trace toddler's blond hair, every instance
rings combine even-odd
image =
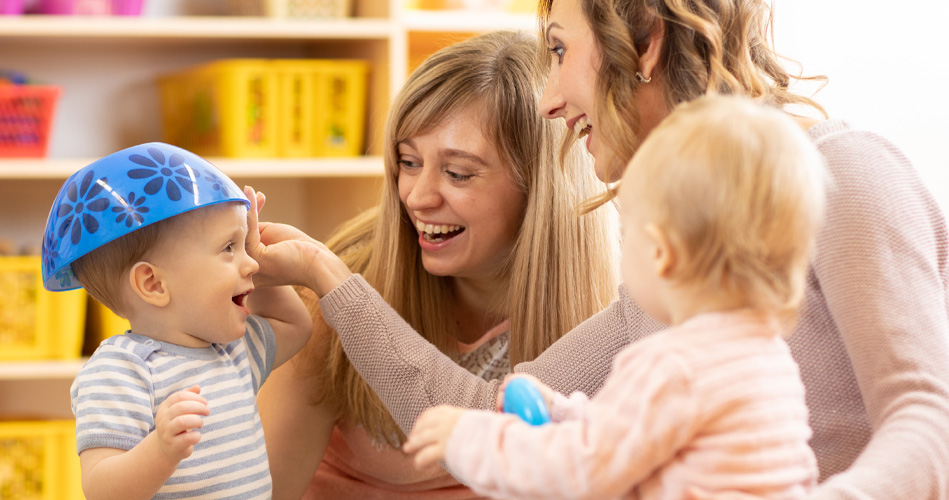
[[[650,134],[629,165],[622,180],[624,210],[636,210],[635,219],[658,224],[685,255],[672,280],[741,295],[750,306],[792,317],[803,295],[810,248],[823,216],[825,188],[828,179],[821,155],[806,134],[788,114],[741,97],[710,96],[679,106]]]

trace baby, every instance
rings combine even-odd
[[[258,195],[247,187],[243,193],[229,178],[205,160],[185,150],[162,143],[148,143],[114,153],[81,169],[67,180],[53,204],[47,224],[43,248],[45,288],[56,291],[85,287],[89,294],[130,323],[131,330],[104,340],[78,374],[71,388],[72,407],[76,417],[83,490],[87,499],[214,498],[270,499],[272,484],[262,429],[255,394],[270,372],[302,348],[309,338],[312,326],[309,314],[292,287],[254,286],[259,259],[278,257],[278,248],[265,252],[257,228]]]
[[[612,371],[602,390],[591,399],[579,392],[563,397],[537,381],[554,423],[533,427],[511,415],[440,406],[421,414],[404,447],[420,467],[442,460],[458,478],[479,493],[502,498],[601,498],[672,499],[718,495],[740,498],[802,498],[817,481],[816,459],[807,442],[811,434],[799,370],[782,335],[790,331],[804,288],[810,247],[823,215],[826,174],[818,151],[789,115],[738,97],[707,97],[680,106],[649,135],[626,170],[618,194],[623,232],[623,279],[629,294],[648,314],[672,327],[628,347],[615,358]]]

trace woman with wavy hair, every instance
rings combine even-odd
[[[814,498],[949,499],[949,334],[949,241],[943,214],[904,154],[885,138],[826,116],[819,104],[789,91],[796,78],[784,70],[770,43],[771,9],[761,0],[541,0],[539,14],[549,76],[541,106],[545,118],[562,119],[595,158],[595,171],[604,182],[618,180],[644,137],[679,104],[710,93],[740,94],[793,113],[810,107],[818,117],[793,116],[821,151],[833,178],[824,227],[818,235],[797,325],[789,341],[804,381],[821,483]],[[495,409],[501,384],[468,377],[424,342],[358,276],[354,276],[316,243],[310,246],[308,284],[320,295],[323,314],[335,328],[351,361],[404,429],[410,429],[421,411],[436,404]],[[559,392],[597,392],[619,350],[659,329],[620,288],[620,299],[551,346],[535,360],[514,366],[514,371],[534,375]],[[589,209],[611,198],[611,189],[589,202]],[[306,238],[286,230],[273,238]]]
[[[538,108],[545,72],[534,64],[536,37],[528,33],[496,32],[460,42],[431,55],[409,78],[391,106],[385,131],[385,178],[381,204],[344,225],[327,243],[353,271],[360,273],[419,334],[415,334],[462,371],[483,380],[500,380],[513,365],[532,360],[568,331],[615,300],[618,281],[616,223],[610,206],[584,217],[577,217],[577,207],[600,188],[587,160],[578,150],[559,158],[556,146],[567,132],[562,123],[543,119]],[[302,291],[314,319],[314,341],[285,368],[273,373],[259,399],[274,482],[274,498],[325,498],[384,499],[416,498],[463,499],[477,496],[437,466],[418,472],[399,448],[406,438],[377,396],[349,362],[338,338],[323,320],[313,292]]]

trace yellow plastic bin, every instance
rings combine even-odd
[[[0,421],[0,499],[23,500],[83,500],[79,462],[76,452],[75,422],[71,420],[53,420],[49,421]]]
[[[278,155],[285,157],[314,157],[314,140],[316,123],[314,117],[316,101],[315,88],[316,75],[313,60],[271,60],[277,78],[278,112]]]
[[[204,156],[250,157],[273,157],[278,155],[277,118],[277,77],[268,61],[257,59],[224,59],[161,77],[158,81],[161,99],[164,140]]]
[[[363,154],[364,145],[366,114],[367,84],[369,68],[368,62],[355,60],[324,60],[314,62],[317,74],[315,88],[315,131],[314,156],[326,157],[343,156],[358,156]]]
[[[227,5],[227,11],[229,15],[246,16],[267,16],[281,18],[288,18],[330,19],[348,17],[352,10],[351,0],[228,0]]]
[[[37,256],[2,256],[0,260],[0,312],[0,361],[55,359],[76,359],[80,357],[83,340],[87,294],[83,289],[61,292],[48,292],[42,286],[41,258]]]
[[[369,63],[359,60],[290,59],[278,60],[258,59],[219,60],[218,61],[159,78],[165,141],[206,156],[251,157],[325,157],[362,155],[365,142],[366,104]]]
[[[104,340],[116,335],[121,335],[131,328],[127,319],[120,317],[92,297],[88,299],[88,310],[87,323],[88,339],[93,351]]]

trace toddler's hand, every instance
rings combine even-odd
[[[408,454],[415,454],[414,463],[417,469],[421,470],[445,459],[447,441],[458,420],[467,409],[443,405],[427,409],[418,418],[407,440],[403,446],[403,451]]]
[[[156,428],[154,432],[158,438],[162,453],[176,463],[190,456],[193,451],[194,445],[200,441],[201,435],[198,429],[203,426],[202,416],[208,416],[210,412],[206,399],[199,395],[201,387],[193,386],[187,389],[174,393],[159,405],[155,419]]]
[[[548,386],[532,375],[524,374],[508,374],[505,378],[498,392],[496,400],[496,411],[502,412],[503,408],[505,389],[512,380],[516,378],[523,378],[528,380],[534,384],[540,393],[544,401],[546,407],[549,413],[553,401],[554,391]]]

